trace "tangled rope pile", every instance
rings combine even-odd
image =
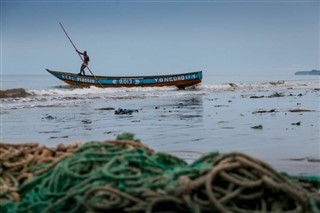
[[[21,144],[8,144],[0,143],[0,202],[13,201],[20,201],[20,196],[18,190],[20,184],[31,179],[36,175],[40,174],[46,171],[46,169],[51,168],[48,165],[54,166],[55,162],[56,163],[62,158],[73,152],[80,144],[73,144],[66,147],[62,144],[58,145],[57,149],[52,149],[45,147],[35,143]]]
[[[181,159],[164,153],[156,153],[151,149],[136,141],[116,140],[104,142],[89,142],[77,148],[72,154],[66,155],[58,160],[47,164],[45,168],[35,169],[36,175],[26,181],[20,182],[19,190],[15,192],[22,196],[20,200],[13,199],[4,203],[2,207],[7,212],[112,212],[145,213],[160,212],[164,213],[175,212],[191,212],[195,213],[216,212],[288,212],[292,213],[299,212],[319,212],[320,202],[319,193],[311,192],[295,181],[275,171],[269,166],[263,162],[240,153],[223,154],[211,153],[199,159],[190,165]],[[3,181],[4,177],[3,170],[1,176]]]

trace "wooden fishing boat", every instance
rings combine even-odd
[[[115,76],[101,76],[85,75],[81,75],[65,72],[56,71],[45,69],[54,76],[61,80],[70,85],[81,87],[88,87],[92,86],[101,87],[144,87],[175,86],[181,89],[199,84],[202,79],[202,71],[191,72],[187,73],[167,75],[143,76],[127,76],[123,77]]]

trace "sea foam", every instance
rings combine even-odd
[[[94,87],[84,88],[80,88],[68,86],[58,87],[52,87],[48,89],[24,89],[30,95],[26,97],[5,98],[1,99],[3,104],[0,109],[14,109],[34,107],[59,106],[64,106],[72,104],[77,104],[99,101],[104,101],[122,99],[143,99],[163,97],[165,98],[176,97],[182,97],[208,95],[217,93],[244,92],[269,91],[267,90],[279,91],[301,89],[319,89],[320,85],[319,81],[311,81],[307,82],[295,81],[279,81],[275,82],[259,82],[237,83],[211,84],[201,84],[195,87],[186,88],[185,90],[180,90],[175,87],[135,87],[129,88],[125,87],[117,88],[100,88]]]

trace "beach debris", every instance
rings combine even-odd
[[[229,105],[214,105],[214,107],[229,107]]]
[[[303,157],[301,158],[293,158],[283,159],[281,160],[296,161],[305,161],[313,163],[320,163],[320,159],[319,158],[307,157]]]
[[[283,159],[281,160],[295,161],[305,161],[309,158],[305,157],[301,157],[303,158],[291,158]]]
[[[253,129],[263,129],[263,125],[257,125],[255,126],[250,127]]]
[[[93,122],[89,119],[83,119],[85,120],[81,120],[81,122],[87,124],[91,124]]]
[[[291,123],[291,125],[295,125],[300,126],[301,125],[301,121],[295,123]]]
[[[265,96],[264,95],[260,96],[254,96],[256,95],[248,97],[252,99],[259,98],[264,98]]]
[[[206,98],[207,101],[213,101],[218,100],[218,98],[212,99],[214,98]]]
[[[16,88],[14,89],[0,90],[0,98],[18,98],[30,96],[31,94],[26,92],[26,90],[22,88]]]
[[[237,84],[233,83],[227,83],[232,87],[237,87]]]
[[[53,115],[45,114],[45,117],[42,118],[42,120],[46,119],[47,120],[52,120],[58,118],[56,117],[51,116]]]
[[[117,134],[116,140],[134,140],[135,136],[133,133],[127,132],[126,132],[119,134],[118,136]]]
[[[304,95],[301,93],[297,94],[299,95],[294,95],[290,93],[288,96],[293,97],[291,96],[296,96],[300,97]]]
[[[308,158],[308,162],[316,163],[320,163],[320,159],[310,158]]]
[[[280,97],[284,97],[285,95],[282,93],[274,92],[276,93],[272,93],[274,94],[268,96],[268,98]]]
[[[254,112],[252,112],[252,114],[263,113],[272,113],[277,112],[276,109],[272,109],[270,110],[258,110]]]
[[[139,110],[137,109],[126,109],[118,108],[115,112],[115,114],[129,114],[130,115],[134,112],[139,112]]]
[[[53,139],[64,138],[68,138],[70,136],[52,136],[48,139]]]
[[[115,110],[115,108],[111,107],[106,107],[102,108],[98,108],[95,110]]]
[[[222,129],[235,129],[235,127],[225,126],[223,127],[219,127]]]
[[[268,96],[263,96],[265,95],[259,96],[254,96],[256,95],[252,96],[248,97],[250,98],[271,98],[280,97],[284,97],[286,96],[282,93],[280,93],[276,92]]]
[[[286,82],[283,80],[279,81],[281,80],[274,82],[270,82],[268,83],[274,86],[283,84]]]
[[[39,133],[47,134],[50,133],[58,133],[61,131],[53,130],[51,131],[39,131]]]
[[[315,110],[308,109],[304,108],[297,108],[289,110],[289,112],[314,112]]]
[[[220,124],[227,123],[230,121],[219,121],[216,123]]]

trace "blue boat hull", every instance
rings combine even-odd
[[[171,86],[175,86],[179,88],[183,88],[193,86],[201,83],[202,79],[202,71],[191,72],[187,73],[168,75],[144,76],[131,76],[125,77],[109,76],[111,77],[103,76],[81,75],[65,72],[55,71],[47,69],[48,72],[59,79],[70,85],[81,87],[88,87],[92,86],[101,87],[138,87]]]

